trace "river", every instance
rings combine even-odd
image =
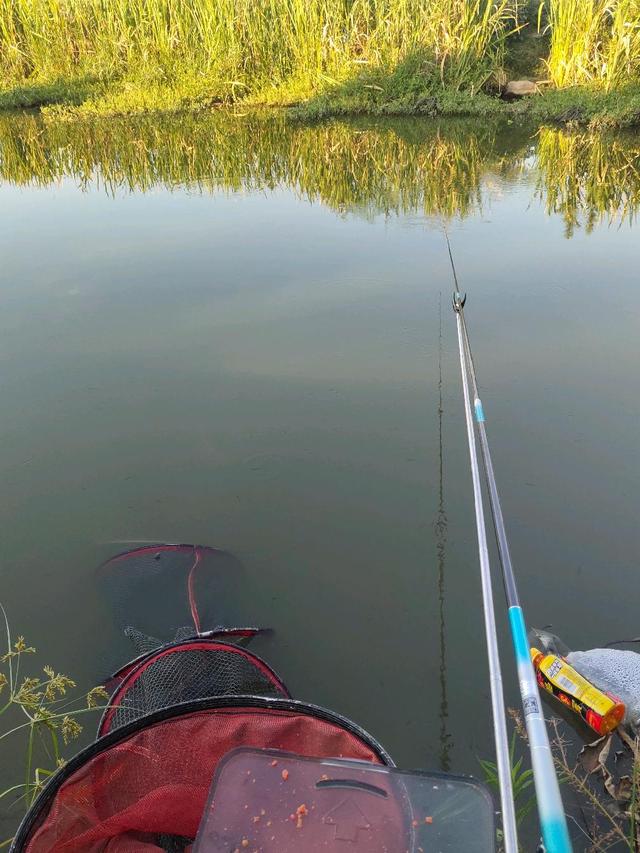
[[[424,120],[363,120],[302,126],[273,117],[215,115],[164,120],[47,123],[32,115],[0,119],[0,335],[2,406],[0,541],[1,594],[13,631],[38,648],[38,660],[72,675],[85,690],[121,661],[127,651],[96,581],[95,567],[110,555],[142,541],[201,542],[231,551],[243,568],[226,593],[233,617],[275,629],[252,646],[281,674],[294,695],[350,715],[380,739],[399,765],[480,774],[478,760],[493,753],[476,541],[449,267],[442,223],[447,222],[466,309],[522,602],[530,625],[551,626],[574,649],[637,635],[640,301],[636,212],[640,201],[639,142],[633,136]],[[507,700],[519,704],[500,581],[495,586]],[[15,780],[3,761],[2,784]]]

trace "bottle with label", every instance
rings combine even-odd
[[[566,706],[576,713],[598,734],[605,735],[612,731],[623,719],[625,712],[625,704],[617,697],[599,690],[583,677],[560,656],[549,652],[543,652],[533,646],[530,651],[539,686],[556,697]]]

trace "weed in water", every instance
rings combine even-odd
[[[536,801],[533,793],[530,789],[534,782],[532,769],[523,769],[523,755],[516,760],[515,753],[517,736],[514,730],[511,740],[509,756],[510,760],[510,768],[514,801],[516,808],[516,819],[518,826],[521,826],[533,809]],[[478,759],[483,770],[486,783],[499,791],[499,780],[496,762],[484,759]]]
[[[0,656],[0,751],[6,750],[9,738],[23,737],[25,741],[25,754],[23,780],[0,791],[0,804],[15,805],[21,803],[25,808],[29,807],[46,782],[64,762],[64,747],[79,737],[83,729],[78,717],[98,708],[98,701],[109,699],[103,687],[95,687],[86,695],[86,707],[79,709],[77,701],[69,700],[67,693],[77,686],[72,679],[47,665],[40,668],[38,675],[23,675],[26,660],[35,656],[36,649],[28,645],[22,636],[12,639],[6,612],[0,603],[6,638],[6,652]],[[0,848],[7,846],[12,839],[0,843]],[[7,761],[1,761],[0,766],[7,767]],[[40,766],[41,761],[48,766]]]

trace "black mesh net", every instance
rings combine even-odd
[[[123,630],[135,626],[136,631],[151,638],[159,638],[158,644],[173,640],[177,627],[188,626],[184,631],[194,634],[227,625],[234,615],[228,605],[229,589],[238,588],[242,567],[239,561],[230,553],[207,546],[158,544],[141,547],[114,556],[99,568],[99,578],[104,598],[109,601],[116,621]]]
[[[111,699],[100,725],[99,736],[154,711],[191,700],[229,695],[288,696],[288,692],[281,681],[265,663],[247,650],[210,640],[197,638],[155,650],[138,661],[136,665],[123,671]]]

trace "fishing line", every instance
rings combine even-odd
[[[446,647],[445,608],[445,571],[448,521],[445,507],[444,486],[443,445],[443,388],[442,365],[442,293],[439,292],[439,332],[438,355],[438,411],[439,481],[437,518],[435,523],[436,553],[438,572],[438,599],[440,659],[439,664],[440,706],[439,710],[440,724],[440,769],[444,772],[449,772],[451,763],[450,754],[453,744],[448,725],[449,712],[448,707]]]

